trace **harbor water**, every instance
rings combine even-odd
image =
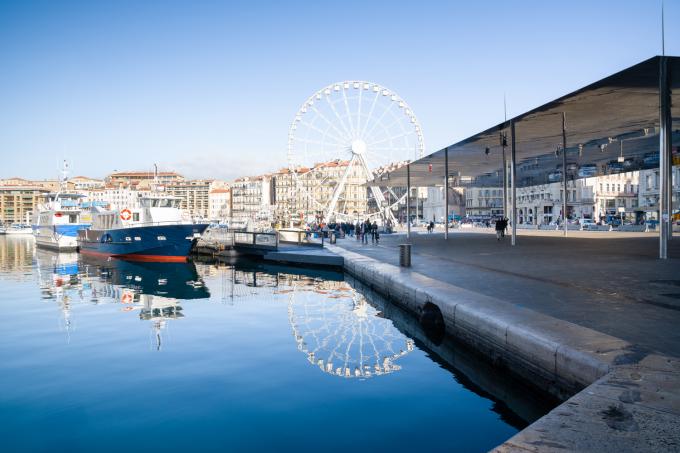
[[[549,410],[552,404],[446,340],[434,339],[420,327],[418,321],[341,273],[268,265],[253,261],[166,263],[139,263],[91,258],[73,253],[56,253],[36,249],[32,237],[0,237],[0,420],[1,451],[116,451],[129,450],[190,451],[485,451],[496,446]]]

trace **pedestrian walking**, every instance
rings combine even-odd
[[[378,231],[378,226],[376,221],[375,220],[371,226],[371,234],[372,242],[374,245],[377,241]]]
[[[502,238],[504,226],[503,225],[503,221],[501,218],[497,218],[495,224],[495,229],[497,240],[498,242]]]

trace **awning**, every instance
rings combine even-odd
[[[509,163],[511,142],[510,125],[514,121],[516,134],[517,187],[521,187],[560,181],[562,172],[562,115],[566,115],[567,161],[567,177],[572,179],[658,167],[659,156],[659,68],[662,57],[656,56],[585,87],[483,131],[448,147],[449,176],[454,178],[454,185],[500,186],[502,179],[502,135],[507,139],[506,154]],[[445,169],[445,150],[443,149],[410,163],[411,186],[443,185]],[[671,81],[671,114],[673,118],[672,139],[675,154],[680,139],[680,57],[667,57]],[[406,187],[407,171],[406,166],[381,175],[366,185]],[[673,162],[679,159],[676,153]]]

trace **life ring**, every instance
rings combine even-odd
[[[131,219],[132,215],[131,211],[129,209],[125,208],[120,213],[120,218],[125,221],[127,221]]]
[[[133,297],[132,293],[125,293],[122,296],[122,300],[120,301],[124,304],[128,304],[132,302],[133,301]]]

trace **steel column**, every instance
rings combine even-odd
[[[444,181],[445,201],[444,199],[445,207],[445,230],[444,239],[447,240],[449,232],[448,216],[449,198],[449,194],[448,179],[449,173],[448,150],[448,146],[445,150],[445,172]]]
[[[507,179],[508,173],[506,153],[507,139],[504,133],[501,132],[500,138],[502,150],[502,156],[503,186],[503,217],[508,218],[507,212],[508,208],[508,183]]]
[[[565,238],[568,234],[567,215],[567,200],[568,196],[567,181],[567,163],[566,152],[567,148],[566,133],[566,114],[567,113],[563,112],[562,117],[562,137],[563,177],[563,211],[564,233]]]
[[[671,144],[672,123],[671,112],[671,98],[670,79],[668,67],[668,61],[667,57],[660,57],[659,79],[660,133],[660,146],[659,151],[660,155],[659,168],[660,185],[659,192],[659,209],[660,213],[659,224],[659,259],[668,259],[667,250],[667,242],[672,233],[671,207],[672,203]]]
[[[407,239],[410,240],[411,230],[410,212],[411,196],[410,170],[410,164],[407,164],[406,168],[407,172],[407,207],[406,211],[407,221]]]
[[[512,229],[511,244],[516,246],[516,222],[517,218],[516,211],[516,143],[515,124],[512,120],[510,124],[511,130],[511,158],[510,162],[511,184],[511,215]]]

